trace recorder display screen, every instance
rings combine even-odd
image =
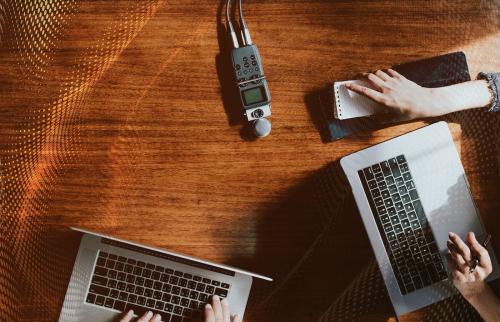
[[[263,86],[259,86],[259,87],[254,88],[243,91],[242,93],[245,105],[252,105],[258,103],[263,102],[267,100],[265,93],[264,87]]]

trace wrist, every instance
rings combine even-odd
[[[461,292],[463,297],[469,302],[473,304],[477,302],[482,298],[484,298],[485,293],[489,292],[488,291],[488,285],[484,281],[478,282],[476,283],[479,283],[472,288],[465,292]]]
[[[430,88],[430,94],[433,105],[435,115],[440,115],[470,109],[483,107],[491,104],[492,96],[488,85],[483,79],[478,81],[471,81],[438,88]]]
[[[448,98],[445,92],[442,88],[427,88],[429,94],[428,94],[430,98],[432,109],[431,113],[435,116],[439,116],[453,112],[452,106],[448,100]]]

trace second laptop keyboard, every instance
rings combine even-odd
[[[402,295],[406,294],[448,278],[439,250],[428,221],[406,159],[403,154],[360,170],[358,173],[375,219],[399,287]]]

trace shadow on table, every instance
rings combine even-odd
[[[327,143],[332,141],[330,132],[329,125],[334,119],[333,90],[329,87],[323,87],[325,88],[317,89],[305,95],[305,103],[311,119],[314,125],[320,136],[323,143]]]
[[[255,281],[248,308],[249,320],[262,321],[317,321],[333,303],[339,307],[334,318],[339,321],[344,314],[346,320],[355,317],[377,316],[382,321],[392,316],[390,302],[361,221],[353,201],[347,182],[337,161],[307,176],[301,183],[290,189],[280,201],[263,210],[258,225],[258,245],[254,258],[234,258],[232,262],[259,272],[263,272],[275,278],[273,283]],[[347,303],[342,301],[353,291],[361,300]]]

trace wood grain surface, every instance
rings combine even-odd
[[[334,81],[349,79],[358,73],[461,49],[466,53],[473,78],[479,71],[500,71],[500,5],[497,0],[381,1],[319,1],[265,0],[244,1],[247,21],[264,63],[272,98],[272,134],[263,140],[250,140],[238,102],[233,95],[221,1],[195,0],[151,1],[0,0],[0,91],[1,230],[0,261],[0,321],[57,321],[80,238],[67,227],[76,226],[254,271],[275,278],[275,283],[255,282],[244,321],[384,321],[395,318],[367,237],[337,162],[342,156],[425,125],[419,121],[358,134],[329,144],[322,139],[328,107],[328,88]],[[485,225],[493,234],[494,247],[500,254],[500,230],[497,146],[499,115],[471,111],[447,117]],[[462,299],[456,297],[400,318],[404,321],[431,320],[472,320],[478,318]]]

